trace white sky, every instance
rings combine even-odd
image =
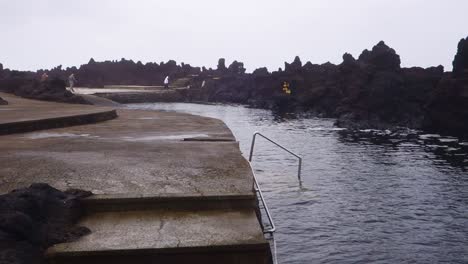
[[[248,72],[263,65],[274,71],[299,54],[303,62],[323,63],[329,61],[333,63],[341,63],[343,53],[348,52],[357,58],[363,49],[369,49],[382,39],[400,55],[403,67],[418,66],[424,67],[442,65],[448,70],[453,69],[451,64],[459,40],[468,36],[468,0],[240,0],[132,0],[0,0],[0,62],[7,68],[26,70],[36,70],[40,68],[50,68],[61,64],[65,67],[87,63],[91,57],[99,61],[124,58],[142,62],[175,60],[197,66],[216,67],[218,57],[225,57],[228,65],[234,59],[244,62]]]

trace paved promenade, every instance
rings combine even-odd
[[[205,261],[209,263],[268,263],[270,254],[268,244],[263,237],[262,230],[256,215],[256,199],[253,190],[253,176],[249,163],[242,157],[237,143],[231,132],[221,120],[178,113],[117,109],[118,118],[103,122],[0,136],[0,173],[1,179],[0,192],[4,193],[20,187],[25,187],[35,182],[45,182],[59,189],[77,188],[92,191],[94,195],[86,200],[87,216],[79,223],[90,228],[93,233],[75,242],[58,245],[48,250],[48,256],[52,263],[103,263],[107,261],[114,263],[151,263],[156,260],[162,263],[184,263],[186,259]],[[75,116],[82,114],[111,111],[111,108],[32,101],[1,94],[11,105],[0,107],[0,123],[41,119],[66,115]]]

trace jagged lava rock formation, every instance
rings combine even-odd
[[[458,50],[453,62],[453,73],[446,73],[433,92],[431,99],[427,105],[427,113],[425,123],[425,128],[451,134],[455,134],[468,135],[468,37],[459,41]]]
[[[401,68],[399,55],[382,41],[370,50],[364,50],[357,59],[347,53],[343,55],[343,62],[338,65],[327,63],[319,65],[308,62],[303,64],[298,56],[292,63],[285,63],[284,69],[269,73],[266,68],[260,68],[249,74],[227,70],[224,59],[220,60],[217,70],[204,71],[192,81],[193,87],[199,87],[203,79],[207,82],[205,86],[192,92],[191,99],[202,101],[231,102],[248,104],[253,106],[290,111],[308,111],[324,116],[337,118],[337,125],[350,128],[373,128],[382,129],[402,127],[425,129],[455,134],[468,134],[464,120],[467,107],[464,97],[466,92],[464,87],[466,72],[466,40],[461,40],[454,62],[454,74],[445,73],[442,66],[423,68],[418,67]],[[284,94],[281,88],[284,81],[289,83],[293,93],[289,96]]]

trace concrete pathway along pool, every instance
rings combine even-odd
[[[253,175],[250,165],[241,155],[238,144],[231,132],[221,120],[179,113],[118,109],[118,118],[99,123],[0,136],[0,180],[0,192],[4,193],[37,182],[45,182],[59,189],[77,188],[92,191],[94,195],[85,201],[87,214],[79,224],[88,226],[93,234],[70,244],[58,245],[50,249],[47,255],[51,263],[104,263],[110,261],[114,263],[184,263],[188,260],[193,259],[208,263],[268,263],[271,259],[268,243],[263,237],[262,229],[256,213],[258,209],[253,188]],[[84,111],[73,105],[61,105],[59,111],[69,113]],[[23,102],[26,108],[29,102]]]

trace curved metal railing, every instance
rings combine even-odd
[[[267,228],[262,224],[263,234],[269,234],[271,239],[273,243],[273,263],[275,264],[279,263],[277,261],[276,242],[274,238],[274,232],[276,231],[276,227],[274,223],[270,212],[266,203],[262,192],[259,185],[253,168],[252,169],[253,176],[254,182],[254,190],[257,192],[266,215],[268,219],[269,228]],[[250,152],[249,157],[249,162],[252,162],[256,137],[258,135],[262,137],[292,155],[298,158],[299,163],[298,164],[298,170],[297,177],[301,186],[301,180],[302,158],[298,155],[291,151],[285,147],[277,143],[259,132],[255,132],[253,135]]]
[[[272,143],[290,154],[294,156],[298,159],[299,163],[298,164],[298,171],[297,176],[300,183],[301,183],[301,175],[302,163],[302,159],[300,156],[283,146],[269,138],[259,132],[255,132],[253,135],[250,151],[249,158],[249,162],[251,162],[253,157],[253,153],[255,144],[256,136],[258,135],[262,137]]]

